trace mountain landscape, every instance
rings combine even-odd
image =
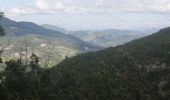
[[[107,47],[115,47],[115,46],[123,44],[135,39],[148,35],[150,35],[146,32],[147,33],[138,31],[124,30],[109,29],[107,30],[102,30],[86,31],[77,31],[73,32],[75,31],[69,33],[69,34],[79,38],[89,43],[93,43],[92,44],[101,46],[106,48]]]
[[[38,25],[34,23],[30,22],[16,22],[4,17],[3,17],[1,21],[1,25],[5,28],[7,34],[18,35],[24,35],[31,34],[35,35],[33,34],[40,35],[49,36],[57,38],[61,41],[61,44],[65,42],[68,42],[76,45],[74,46],[78,48],[78,49],[85,50],[86,47],[90,49],[92,48],[92,49],[94,48],[95,50],[95,46],[92,45],[83,41],[78,38],[74,37],[73,36],[64,34],[58,31],[49,30]]]
[[[46,24],[42,25],[41,26],[34,23],[28,22],[16,22],[4,17],[3,16],[1,23],[5,30],[8,35],[0,40],[2,44],[6,44],[10,41],[12,41],[9,47],[7,49],[6,47],[6,52],[3,56],[4,59],[16,59],[19,52],[19,46],[17,46],[20,40],[21,42],[26,41],[27,43],[28,53],[29,55],[33,52],[40,56],[41,62],[41,64],[44,65],[44,56],[47,55],[50,46],[53,46],[53,50],[51,52],[51,62],[50,66],[55,66],[53,65],[57,64],[67,57],[72,57],[78,54],[89,51],[93,51],[108,47],[113,47],[122,44],[126,43],[129,41],[148,35],[148,33],[138,31],[122,30],[117,30],[113,29],[92,31],[66,31],[65,29],[50,25]],[[26,51],[22,50],[23,54],[24,53]],[[21,46],[24,44],[20,44]]]
[[[115,46],[123,44],[135,39],[145,36],[149,35],[150,34],[159,31],[156,29],[151,29],[143,31],[126,30],[109,29],[103,30],[85,30],[75,31],[71,31],[51,25],[46,24],[41,26],[43,26],[43,27],[48,29],[57,31],[62,32],[66,34],[68,34],[76,37],[79,38],[84,41],[90,43],[94,45],[103,47],[104,48],[111,47],[115,47]]]
[[[142,100],[167,100],[169,97],[169,89],[170,91],[169,85],[170,79],[169,81],[170,53],[170,28],[165,28],[154,34],[146,37],[141,38],[125,44],[126,45],[121,45],[116,47],[103,50],[95,52],[90,52],[85,54],[81,54],[77,56],[70,59],[65,60],[57,66],[51,69],[53,79],[55,83],[56,87],[56,91],[60,91],[63,96],[55,95],[59,98],[63,98],[67,97],[71,100],[77,98],[81,99],[84,98],[88,100],[105,100],[109,98],[109,100],[139,100],[139,98]]]
[[[63,28],[58,27],[54,25],[44,24],[42,25],[41,26],[47,29],[56,31],[64,33],[68,33],[66,32],[68,31]]]
[[[170,25],[169,21],[170,1],[166,0],[81,0],[11,0],[1,0],[0,9],[0,100],[170,100]]]
[[[51,57],[51,62],[50,66],[52,66],[58,63],[67,57],[71,57],[84,52],[96,50],[100,49],[99,47],[83,41],[78,38],[74,37],[70,35],[64,34],[62,32],[50,30],[44,28],[34,23],[28,22],[16,22],[4,17],[3,16],[1,23],[5,30],[8,35],[2,38],[1,37],[0,43],[1,41],[1,46],[8,44],[9,40],[10,40],[11,43],[9,47],[5,49],[6,51],[6,53],[4,53],[3,57],[5,60],[10,59],[14,59],[18,58],[18,53],[21,52],[25,53],[25,47],[23,47],[21,46],[27,45],[29,55],[33,52],[37,54],[41,59],[41,60],[42,65],[45,59],[43,59],[49,52],[49,50],[52,49],[50,52],[53,53],[49,56]],[[19,50],[20,47],[24,48],[22,49],[24,50]],[[26,42],[24,45],[24,41]]]
[[[13,100],[18,100],[14,98],[26,98],[36,100],[36,99],[43,100],[103,100],[141,100],[168,100],[170,95],[169,93],[170,89],[169,87],[170,79],[169,80],[170,72],[170,50],[170,28],[165,28],[154,34],[138,39],[132,41],[123,45],[113,47],[98,51],[94,51],[82,54],[66,59],[57,65],[51,68],[47,69],[43,69],[38,67],[39,65],[36,59],[38,59],[36,55],[32,55],[30,61],[31,61],[29,65],[25,66],[21,63],[13,61],[5,62],[7,67],[5,71],[2,75],[6,77],[5,82],[1,88],[0,86],[0,97],[4,100],[8,100],[7,98],[11,97]],[[4,74],[7,73],[8,77]]]

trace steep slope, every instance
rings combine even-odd
[[[140,39],[135,40],[124,45],[118,46],[113,48],[109,48],[101,51],[95,52],[91,52],[79,55],[70,59],[67,59],[61,63],[57,66],[51,69],[51,77],[55,85],[55,90],[59,93],[54,95],[62,100],[66,99],[73,100],[82,100],[83,98],[87,100],[166,100],[170,99],[169,93],[170,89],[169,85],[170,81],[169,77],[170,75],[170,28],[165,28],[154,34]]]

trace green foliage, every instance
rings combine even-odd
[[[2,79],[2,76],[5,77],[4,82],[0,84],[0,88],[2,92],[0,94],[0,99],[3,98],[2,100],[39,100],[40,82],[40,78],[41,74],[39,74],[41,70],[40,68],[36,70],[33,70],[29,72],[26,72],[26,68],[29,67],[33,68],[31,69],[36,69],[33,67],[38,66],[36,63],[28,65],[26,66],[19,62],[12,60],[6,62],[7,67],[5,71],[5,72],[2,73],[2,75],[0,75],[0,79]],[[36,59],[38,59],[37,56]]]
[[[13,60],[6,62],[7,68],[0,76],[1,81],[5,75],[5,79],[0,85],[0,99],[5,100],[170,100],[170,68],[169,64],[170,36],[170,28],[162,30],[157,33],[147,37],[137,40],[131,42],[124,45],[113,48],[109,48],[105,50],[94,52],[85,53],[72,58],[68,58],[58,65],[50,69],[42,69],[38,67],[35,71],[34,66],[38,66],[39,58],[34,54],[32,54],[30,64],[26,66]],[[30,66],[32,70],[30,72],[26,72],[25,69]]]
[[[5,31],[3,27],[0,25],[0,36],[4,36],[5,35]]]
[[[3,61],[1,57],[0,59],[0,63],[3,63]]]
[[[32,54],[30,58],[31,59],[30,63],[33,64],[38,64],[39,63],[39,59],[37,55],[33,53]]]
[[[24,39],[28,41],[27,47],[28,49],[28,55],[31,55],[33,51],[34,52],[38,55],[39,59],[39,64],[42,66],[44,66],[47,58],[48,53],[50,56],[51,60],[50,61],[49,67],[51,67],[57,64],[63,60],[65,56],[71,57],[77,55],[79,53],[84,52],[77,48],[72,45],[68,44],[68,42],[62,42],[62,40],[55,37],[46,36],[40,35],[29,35],[31,34],[20,36],[13,36],[8,33],[9,34],[1,38],[0,39],[0,44],[5,45],[9,42],[9,39],[11,42],[9,47],[9,51],[8,54],[2,54],[2,58],[5,60],[15,59],[15,53],[21,52],[19,50],[19,45],[20,47],[23,41],[22,40]],[[48,46],[52,45],[55,49],[52,50],[50,54],[47,52],[49,52]],[[42,44],[46,45],[43,47],[41,47]],[[48,41],[52,43],[50,44],[49,42],[48,44]],[[30,40],[32,41],[29,41]]]
[[[4,36],[5,35],[5,31],[3,27],[0,25],[0,36]],[[4,15],[4,13],[2,12],[0,12],[0,21],[1,19]]]

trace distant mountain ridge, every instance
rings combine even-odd
[[[148,35],[148,33],[143,32],[139,31],[125,30],[109,29],[105,30],[83,31],[77,31],[69,32],[69,34],[80,38],[81,39],[87,42],[91,43],[95,45],[99,45],[105,47],[113,47],[118,45],[123,44],[135,39]]]
[[[13,28],[20,29],[22,30],[22,33],[18,32],[19,33],[15,32],[13,33],[17,35],[30,34],[37,34],[46,35],[50,35],[54,36],[57,35],[55,36],[59,35],[64,36],[61,32],[54,31],[46,29],[32,22],[24,22],[26,21],[17,22],[4,17],[3,16],[1,23],[1,25],[5,27],[6,30],[7,28],[7,31]]]
[[[63,28],[62,28],[52,25],[46,24],[42,24],[44,25],[40,25],[43,27],[47,29],[48,29],[60,32],[64,33],[68,32]]]
[[[42,25],[43,27],[48,29],[57,31],[77,37],[84,41],[92,44],[95,45],[101,46],[106,48],[108,47],[112,47],[129,42],[130,41],[141,37],[146,36],[150,34],[158,31],[159,30],[155,28],[142,31],[128,30],[109,29],[101,30],[86,30],[72,31],[66,30],[62,28],[54,26],[55,25],[44,24],[46,25]]]

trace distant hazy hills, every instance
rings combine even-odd
[[[86,31],[82,31],[70,32],[69,34],[80,38],[81,39],[85,41],[93,44],[98,45],[105,47],[111,47],[116,46],[122,44],[123,44],[130,41],[141,37],[147,35],[143,33],[138,31],[122,30],[111,29],[109,30],[102,30]]]
[[[60,32],[64,33],[68,32],[63,28],[62,28],[52,25],[46,24],[42,24],[44,25],[40,25],[43,27],[47,29],[48,29]]]
[[[106,30],[88,30],[72,31],[68,31],[62,28],[57,27],[53,25],[52,25],[44,24],[46,25],[41,25],[45,28],[57,31],[63,32],[63,33],[71,35],[79,38],[86,42],[91,43],[91,44],[100,46],[105,47],[112,47],[129,42],[130,41],[144,36],[149,35],[149,34],[157,31],[157,29],[151,29],[143,31],[139,31],[125,30],[108,29]]]

